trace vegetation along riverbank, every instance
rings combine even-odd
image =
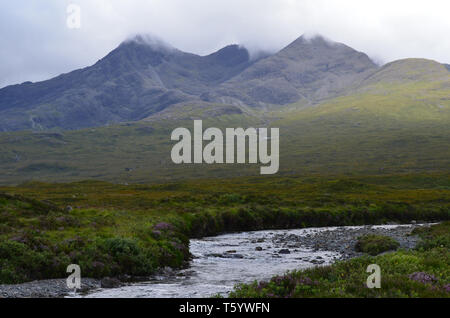
[[[13,284],[35,280],[67,277],[66,268],[68,264],[80,264],[83,276],[92,278],[115,277],[125,279],[150,275],[165,267],[184,267],[190,259],[189,238],[216,235],[221,233],[253,230],[350,225],[441,221],[450,219],[450,175],[389,175],[369,177],[292,177],[213,179],[209,180],[147,185],[134,184],[122,185],[91,181],[62,184],[51,184],[32,182],[13,187],[0,187],[0,249],[0,284]],[[430,261],[434,252],[433,248],[422,253],[430,253]]]
[[[266,282],[255,282],[251,284],[238,286],[229,296],[234,297],[282,298],[311,297],[450,297],[450,221],[435,225],[430,228],[416,229],[415,233],[420,235],[422,240],[414,250],[409,251],[403,250],[382,254],[378,256],[364,256],[322,267],[316,267],[301,271],[294,271],[282,276],[277,276]],[[366,269],[369,264],[377,264],[381,270],[381,288],[368,289],[366,282],[368,275]]]

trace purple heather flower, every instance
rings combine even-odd
[[[157,230],[153,230],[152,233],[152,235],[156,238],[160,237],[161,235],[161,231]]]
[[[172,230],[173,228],[174,227],[170,224],[165,222],[161,222],[153,226],[153,229],[156,230],[161,230],[159,231],[168,230]]]
[[[445,292],[450,293],[450,284],[447,284],[443,286],[444,291],[447,291]]]
[[[176,242],[171,242],[171,245],[175,248],[180,251],[183,251],[184,250],[184,246],[183,245]]]
[[[416,272],[410,275],[409,276],[410,279],[424,284],[432,284],[436,282],[438,282],[437,281],[436,277],[430,274],[423,272]]]
[[[305,278],[300,278],[298,281],[299,284],[308,285],[312,285],[315,283],[310,279],[312,278],[307,277]]]

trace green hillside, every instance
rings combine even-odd
[[[280,175],[354,175],[412,173],[449,172],[450,163],[450,72],[441,64],[432,61],[409,59],[388,64],[372,75],[346,95],[325,102],[319,105],[307,107],[302,104],[293,104],[270,113],[225,114],[205,121],[203,127],[280,127]],[[56,181],[71,181],[83,179],[96,179],[117,182],[155,182],[191,178],[228,177],[259,175],[259,165],[174,165],[170,158],[170,151],[174,143],[170,141],[171,132],[176,126],[192,129],[196,111],[194,107],[193,118],[186,120],[174,120],[169,116],[162,119],[75,131],[55,132],[17,132],[0,134],[0,172],[0,184],[18,183],[31,180]]]
[[[370,77],[349,95],[340,97],[314,107],[304,108],[300,104],[295,108],[277,115],[284,118],[271,124],[282,127],[285,148],[281,153],[285,154],[286,162],[294,159],[301,166],[305,167],[304,172],[331,173],[335,172],[358,173],[375,173],[448,170],[449,165],[450,123],[450,72],[442,65],[431,61],[421,60],[405,60],[387,65]],[[417,80],[407,79],[412,74]]]

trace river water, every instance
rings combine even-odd
[[[276,275],[285,273],[286,271],[330,264],[342,257],[341,253],[335,251],[317,250],[300,245],[290,246],[288,240],[281,238],[291,238],[296,237],[301,242],[303,238],[310,237],[324,231],[343,231],[342,227],[335,228],[313,228],[290,230],[276,230],[236,233],[201,239],[194,239],[190,241],[190,250],[194,257],[188,269],[173,271],[170,275],[156,276],[149,281],[141,283],[136,283],[118,288],[110,289],[101,289],[91,292],[83,297],[146,298],[176,298],[180,297],[195,298],[209,297],[219,294],[226,296],[237,283],[247,283],[257,280],[267,280]],[[393,229],[398,226],[383,226],[382,229]],[[363,227],[347,227],[354,230]]]

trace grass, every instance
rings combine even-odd
[[[88,209],[64,210],[53,205],[15,195],[0,195],[1,224],[0,229],[0,283],[18,283],[32,280],[65,277],[66,267],[70,264],[79,264],[83,270],[84,277],[99,277],[127,275],[138,276],[148,275],[165,266],[180,267],[189,259],[188,238],[176,226],[163,222],[156,214],[130,213],[120,210],[105,210]]]
[[[399,247],[399,243],[395,240],[391,238],[386,236],[378,235],[370,234],[372,235],[366,235],[359,238],[356,244],[355,249],[360,252],[366,253],[370,255],[375,256],[381,253],[393,250],[395,250]]]
[[[301,271],[294,271],[282,276],[277,276],[266,282],[255,282],[251,284],[237,286],[230,296],[241,298],[286,298],[321,297],[437,297],[450,297],[450,256],[449,245],[437,246],[426,244],[413,251],[398,251],[374,257],[366,256],[336,263],[330,266],[316,267]],[[447,241],[450,237],[450,222],[444,222],[443,224],[437,225],[426,231],[428,241],[439,240],[445,237]],[[366,282],[369,275],[366,271],[369,264],[378,264],[381,269],[381,288],[368,289]]]
[[[308,108],[301,104],[275,108],[268,112],[223,115],[204,121],[203,127],[280,127],[280,171],[276,176],[260,177],[258,165],[174,165],[170,158],[172,130],[177,127],[192,128],[193,118],[184,119],[183,113],[166,113],[158,120],[63,132],[55,131],[0,133],[0,186],[0,233],[0,283],[14,283],[43,278],[66,277],[66,266],[71,263],[81,264],[83,276],[98,277],[128,275],[148,275],[165,266],[182,267],[189,259],[188,238],[238,231],[341,225],[381,224],[386,222],[433,221],[450,219],[450,128],[449,77],[443,66],[427,61],[403,61],[385,67],[348,94]],[[243,286],[234,293],[239,296],[337,296],[442,296],[448,283],[448,227],[437,227],[426,233],[420,250],[362,258],[324,268],[294,273],[269,283],[269,287]],[[382,290],[364,289],[365,268],[368,262],[376,262],[384,269]],[[187,117],[197,117],[210,110],[221,113],[220,109],[191,106]],[[424,284],[408,277],[414,274],[418,280],[433,282]]]
[[[346,96],[342,96],[311,107],[299,104],[276,108],[264,113],[224,115],[204,120],[203,127],[217,127],[223,129],[227,127],[280,127],[280,170],[277,176],[342,176],[449,173],[450,160],[450,103],[448,97],[450,93],[448,72],[434,80],[422,78],[413,81],[390,78],[396,74],[404,74],[408,77],[408,71],[380,72],[375,78],[371,78]],[[145,122],[127,123],[98,128],[59,132],[17,132],[0,134],[0,172],[0,184],[9,185],[35,180],[51,182],[69,182],[90,179],[120,183],[160,183],[184,180],[222,178],[259,175],[259,165],[193,165],[174,165],[170,157],[171,148],[176,143],[170,141],[171,131],[178,126],[193,129],[193,118],[199,117],[193,114],[189,120],[182,116]],[[408,67],[402,63],[396,67]]]
[[[151,274],[164,266],[183,267],[189,259],[188,238],[206,236],[229,232],[270,229],[298,228],[312,226],[379,224],[391,221],[405,223],[413,220],[422,221],[450,220],[450,177],[446,175],[392,175],[388,176],[324,178],[314,177],[266,177],[191,181],[144,185],[120,185],[96,181],[54,184],[33,182],[14,187],[0,187],[0,213],[0,283],[16,283],[36,279],[66,277],[66,265],[73,263],[81,265],[84,277],[98,277],[127,275],[142,276]]]

